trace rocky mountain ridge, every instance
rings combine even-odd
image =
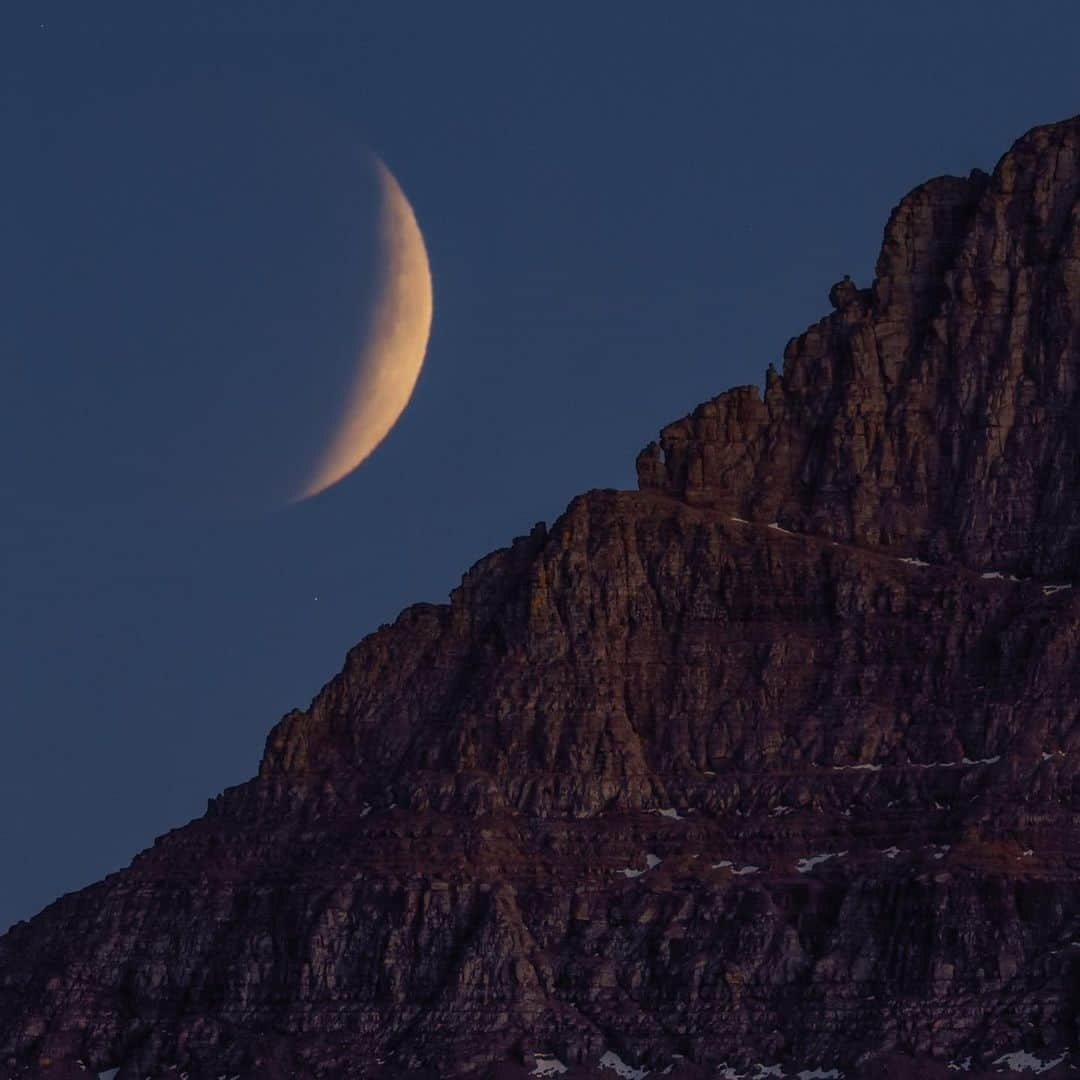
[[[470,569],[447,605],[417,605],[360,643],[307,710],[287,714],[270,733],[257,777],[211,800],[206,816],[161,838],[125,870],[57,902],[0,938],[0,1076],[119,1069],[118,1080],[147,1076],[486,1077],[930,1076],[1009,1070],[1062,1074],[1080,1063],[1080,590],[1075,590],[1080,536],[1080,117],[1029,131],[989,174],[933,180],[908,195],[890,216],[873,286],[834,285],[833,312],[788,345],[782,374],[770,368],[764,389],[732,389],[668,427],[638,457],[638,492],[594,491]]]

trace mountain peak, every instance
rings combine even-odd
[[[1074,572],[1080,553],[1080,503],[1072,495],[1080,483],[1080,203],[1080,117],[1030,130],[1001,160],[991,176],[976,170],[967,178],[940,177],[914,188],[889,215],[872,285],[861,290],[847,277],[829,292],[834,311],[787,344],[782,376],[770,368],[763,400],[745,387],[726,392],[663,430],[659,441],[639,457],[639,486],[762,521],[779,520],[795,531],[937,562],[1051,578]]]
[[[307,709],[290,712],[271,730],[257,777],[212,799],[206,816],[162,837],[125,870],[57,902],[0,938],[0,1062],[21,1077],[119,1069],[118,1080],[167,1075],[267,1077],[578,1077],[951,1076],[950,1070],[1045,1071],[1075,1062],[1080,918],[1080,593],[1073,588],[1080,543],[1080,118],[1029,131],[990,174],[938,178],[916,188],[891,213],[872,285],[842,279],[830,290],[831,312],[790,343],[764,385],[730,389],[669,426],[638,457],[639,490],[587,492],[557,519],[478,561],[445,605],[417,604],[358,644]]]

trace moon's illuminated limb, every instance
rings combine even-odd
[[[380,254],[380,285],[370,329],[360,352],[360,363],[334,438],[320,459],[313,476],[297,498],[308,498],[339,481],[368,457],[390,431],[410,400],[425,357],[433,310],[433,292],[429,264],[421,233],[411,206],[390,171],[376,158],[382,205],[379,218]]]

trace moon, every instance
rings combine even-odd
[[[433,311],[433,290],[428,259],[422,235],[412,208],[394,176],[378,157],[373,157],[381,203],[378,219],[379,279],[373,317],[359,353],[359,363],[332,439],[319,457],[312,475],[294,501],[301,501],[322,492],[348,475],[374,451],[394,426],[412,396],[426,353]]]

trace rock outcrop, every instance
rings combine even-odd
[[[395,1077],[913,1075],[1032,1069],[1063,1075],[1080,1057],[1080,590],[1074,590],[1080,541],[1080,118],[1030,131],[988,175],[932,180],[905,198],[891,216],[872,286],[841,281],[829,293],[834,311],[788,346],[782,374],[770,368],[765,389],[732,389],[669,427],[638,458],[638,492],[594,491],[469,571],[446,605],[417,605],[360,643],[306,711],[290,713],[271,731],[257,777],[211,800],[206,816],[161,838],[122,872],[62,899],[0,939],[0,1076],[119,1068],[119,1080],[150,1076]]]
[[[975,170],[968,179],[943,177],[920,186],[902,201],[889,219],[873,285],[860,291],[847,279],[829,293],[834,312],[787,345],[783,375],[770,368],[763,400],[754,386],[723,394],[665,430],[639,461],[642,486],[763,522],[775,520],[799,532],[978,569],[1044,575],[1072,573],[1080,556],[1080,407],[1077,358],[1080,342],[1080,133],[1074,121],[1032,130],[1002,159],[992,177]]]

